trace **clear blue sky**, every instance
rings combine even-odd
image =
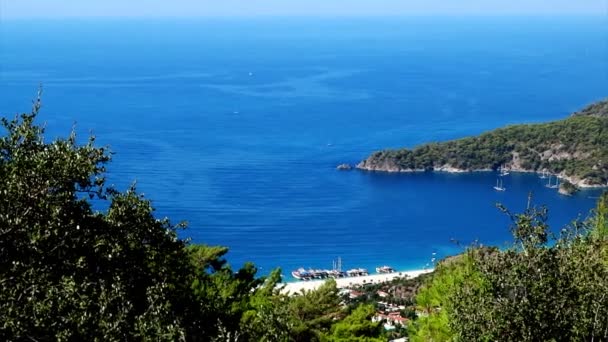
[[[5,19],[85,17],[195,17],[238,16],[371,16],[394,15],[569,15],[604,15],[608,17],[608,0],[0,0],[0,18]]]

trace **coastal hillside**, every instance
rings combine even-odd
[[[496,170],[502,166],[513,171],[534,172],[546,171],[560,176],[581,187],[605,186],[608,182],[608,100],[603,100],[589,106],[565,119],[548,123],[516,125],[498,129],[473,137],[469,137],[441,143],[430,143],[411,149],[386,150],[376,152],[357,165],[359,169],[373,171],[402,172],[433,171],[459,172]]]

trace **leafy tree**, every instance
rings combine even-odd
[[[201,313],[189,289],[191,273],[184,242],[176,238],[176,228],[169,221],[154,219],[152,206],[132,188],[123,193],[104,187],[104,172],[110,157],[109,149],[94,147],[94,136],[83,146],[76,144],[76,134],[47,143],[43,139],[44,128],[34,124],[41,104],[38,97],[31,113],[18,116],[11,120],[1,119],[7,134],[0,138],[0,247],[0,340],[124,340],[130,338],[168,340],[182,340],[193,330],[201,331],[197,317]],[[109,203],[107,212],[94,212],[89,199]]]
[[[343,312],[340,306],[340,300],[336,283],[333,279],[327,281],[315,291],[304,291],[293,296],[289,302],[289,309],[293,320],[292,335],[293,341],[319,341],[322,335],[329,331],[334,321],[343,317]]]
[[[256,267],[250,263],[245,264],[240,270],[234,272],[223,257],[228,251],[226,247],[199,245],[190,245],[187,249],[191,263],[194,267],[193,278],[191,286],[195,298],[200,305],[204,316],[204,321],[212,323],[207,327],[212,340],[231,341],[241,341],[242,337],[241,317],[248,308],[250,297],[256,293],[256,288],[265,282],[263,278],[256,278]]]
[[[283,287],[278,285],[281,279],[279,268],[271,273],[264,283],[251,297],[247,311],[243,315],[241,321],[241,325],[247,341],[290,341],[292,332],[293,323],[293,319],[289,310],[289,303],[290,297],[282,292]]]
[[[599,241],[604,240],[604,241],[608,240],[608,192],[604,192],[600,197],[597,204],[594,214],[590,221],[591,229],[591,235],[594,239]]]
[[[227,251],[226,247],[189,245],[177,237],[176,231],[185,224],[172,225],[167,219],[156,219],[150,202],[138,194],[133,186],[123,193],[105,186],[105,171],[112,154],[106,147],[94,147],[95,140],[92,136],[85,145],[79,146],[74,132],[66,139],[44,142],[44,128],[35,124],[40,108],[39,96],[30,114],[22,114],[11,120],[1,119],[6,133],[0,140],[0,340],[55,340],[118,341],[134,339],[168,341],[246,340],[248,328],[242,322],[245,314],[257,308],[262,313],[263,300],[274,301],[276,293],[272,291],[280,278],[278,269],[268,280],[256,276],[256,268],[249,263],[234,273],[223,258]],[[92,202],[107,210],[100,212],[93,210]]]
[[[600,341],[608,339],[608,281],[608,258],[608,242],[600,232],[605,229],[605,195],[603,195],[593,216],[585,222],[576,222],[570,227],[565,229],[548,245],[547,209],[531,207],[522,214],[509,214],[513,221],[512,231],[515,243],[511,248],[501,251],[495,249],[471,248],[461,258],[467,262],[454,268],[441,268],[428,286],[419,293],[418,301],[431,307],[436,306],[427,317],[419,319],[411,330],[412,340],[461,341]]]
[[[455,333],[450,324],[450,318],[454,312],[453,302],[457,300],[468,300],[475,297],[475,293],[470,293],[474,296],[455,299],[454,294],[464,286],[472,292],[483,291],[483,279],[475,265],[474,253],[478,252],[491,253],[495,251],[490,249],[483,249],[478,251],[471,250],[462,255],[447,259],[439,264],[426,285],[421,288],[416,297],[416,305],[421,317],[408,326],[408,333],[411,341],[451,341]]]
[[[379,337],[382,335],[382,326],[380,322],[372,322],[371,319],[375,314],[375,308],[371,305],[360,305],[349,315],[342,320],[334,324],[331,329],[331,334],[323,338],[324,341],[333,342],[378,342],[386,340]]]

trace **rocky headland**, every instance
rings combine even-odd
[[[516,125],[498,129],[477,136],[439,143],[430,143],[411,149],[386,150],[375,152],[356,166],[360,170],[388,172],[420,172],[433,171],[458,173],[467,172],[494,171],[501,168],[514,172],[545,172],[556,175],[570,183],[575,187],[604,187],[608,185],[608,99],[593,104],[562,120],[547,123]]]

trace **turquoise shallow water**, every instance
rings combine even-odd
[[[229,263],[233,265],[252,259],[264,272],[280,265],[286,272],[299,267],[331,267],[332,260],[340,256],[346,268],[362,266],[371,269],[386,263],[400,269],[424,267],[435,251],[440,257],[461,250],[451,239],[467,244],[476,239],[486,244],[502,245],[509,240],[508,219],[493,207],[499,201],[516,211],[524,208],[529,190],[534,193],[535,202],[550,207],[551,224],[557,229],[592,208],[597,191],[583,191],[570,199],[544,187],[538,176],[514,173],[505,179],[506,193],[493,191],[496,175],[489,173],[462,174],[393,174],[335,171],[336,164],[357,162],[379,148],[408,146],[471,135],[508,124],[559,119],[584,105],[608,95],[608,31],[604,18],[423,18],[394,18],[390,19],[294,19],[178,21],[68,21],[3,23],[0,32],[0,112],[9,114],[27,110],[38,83],[45,84],[44,109],[41,119],[47,122],[49,137],[67,134],[74,121],[83,136],[91,130],[116,152],[108,179],[122,189],[136,179],[139,189],[154,201],[158,215],[189,221],[191,227],[182,234],[196,242],[230,246]]]

